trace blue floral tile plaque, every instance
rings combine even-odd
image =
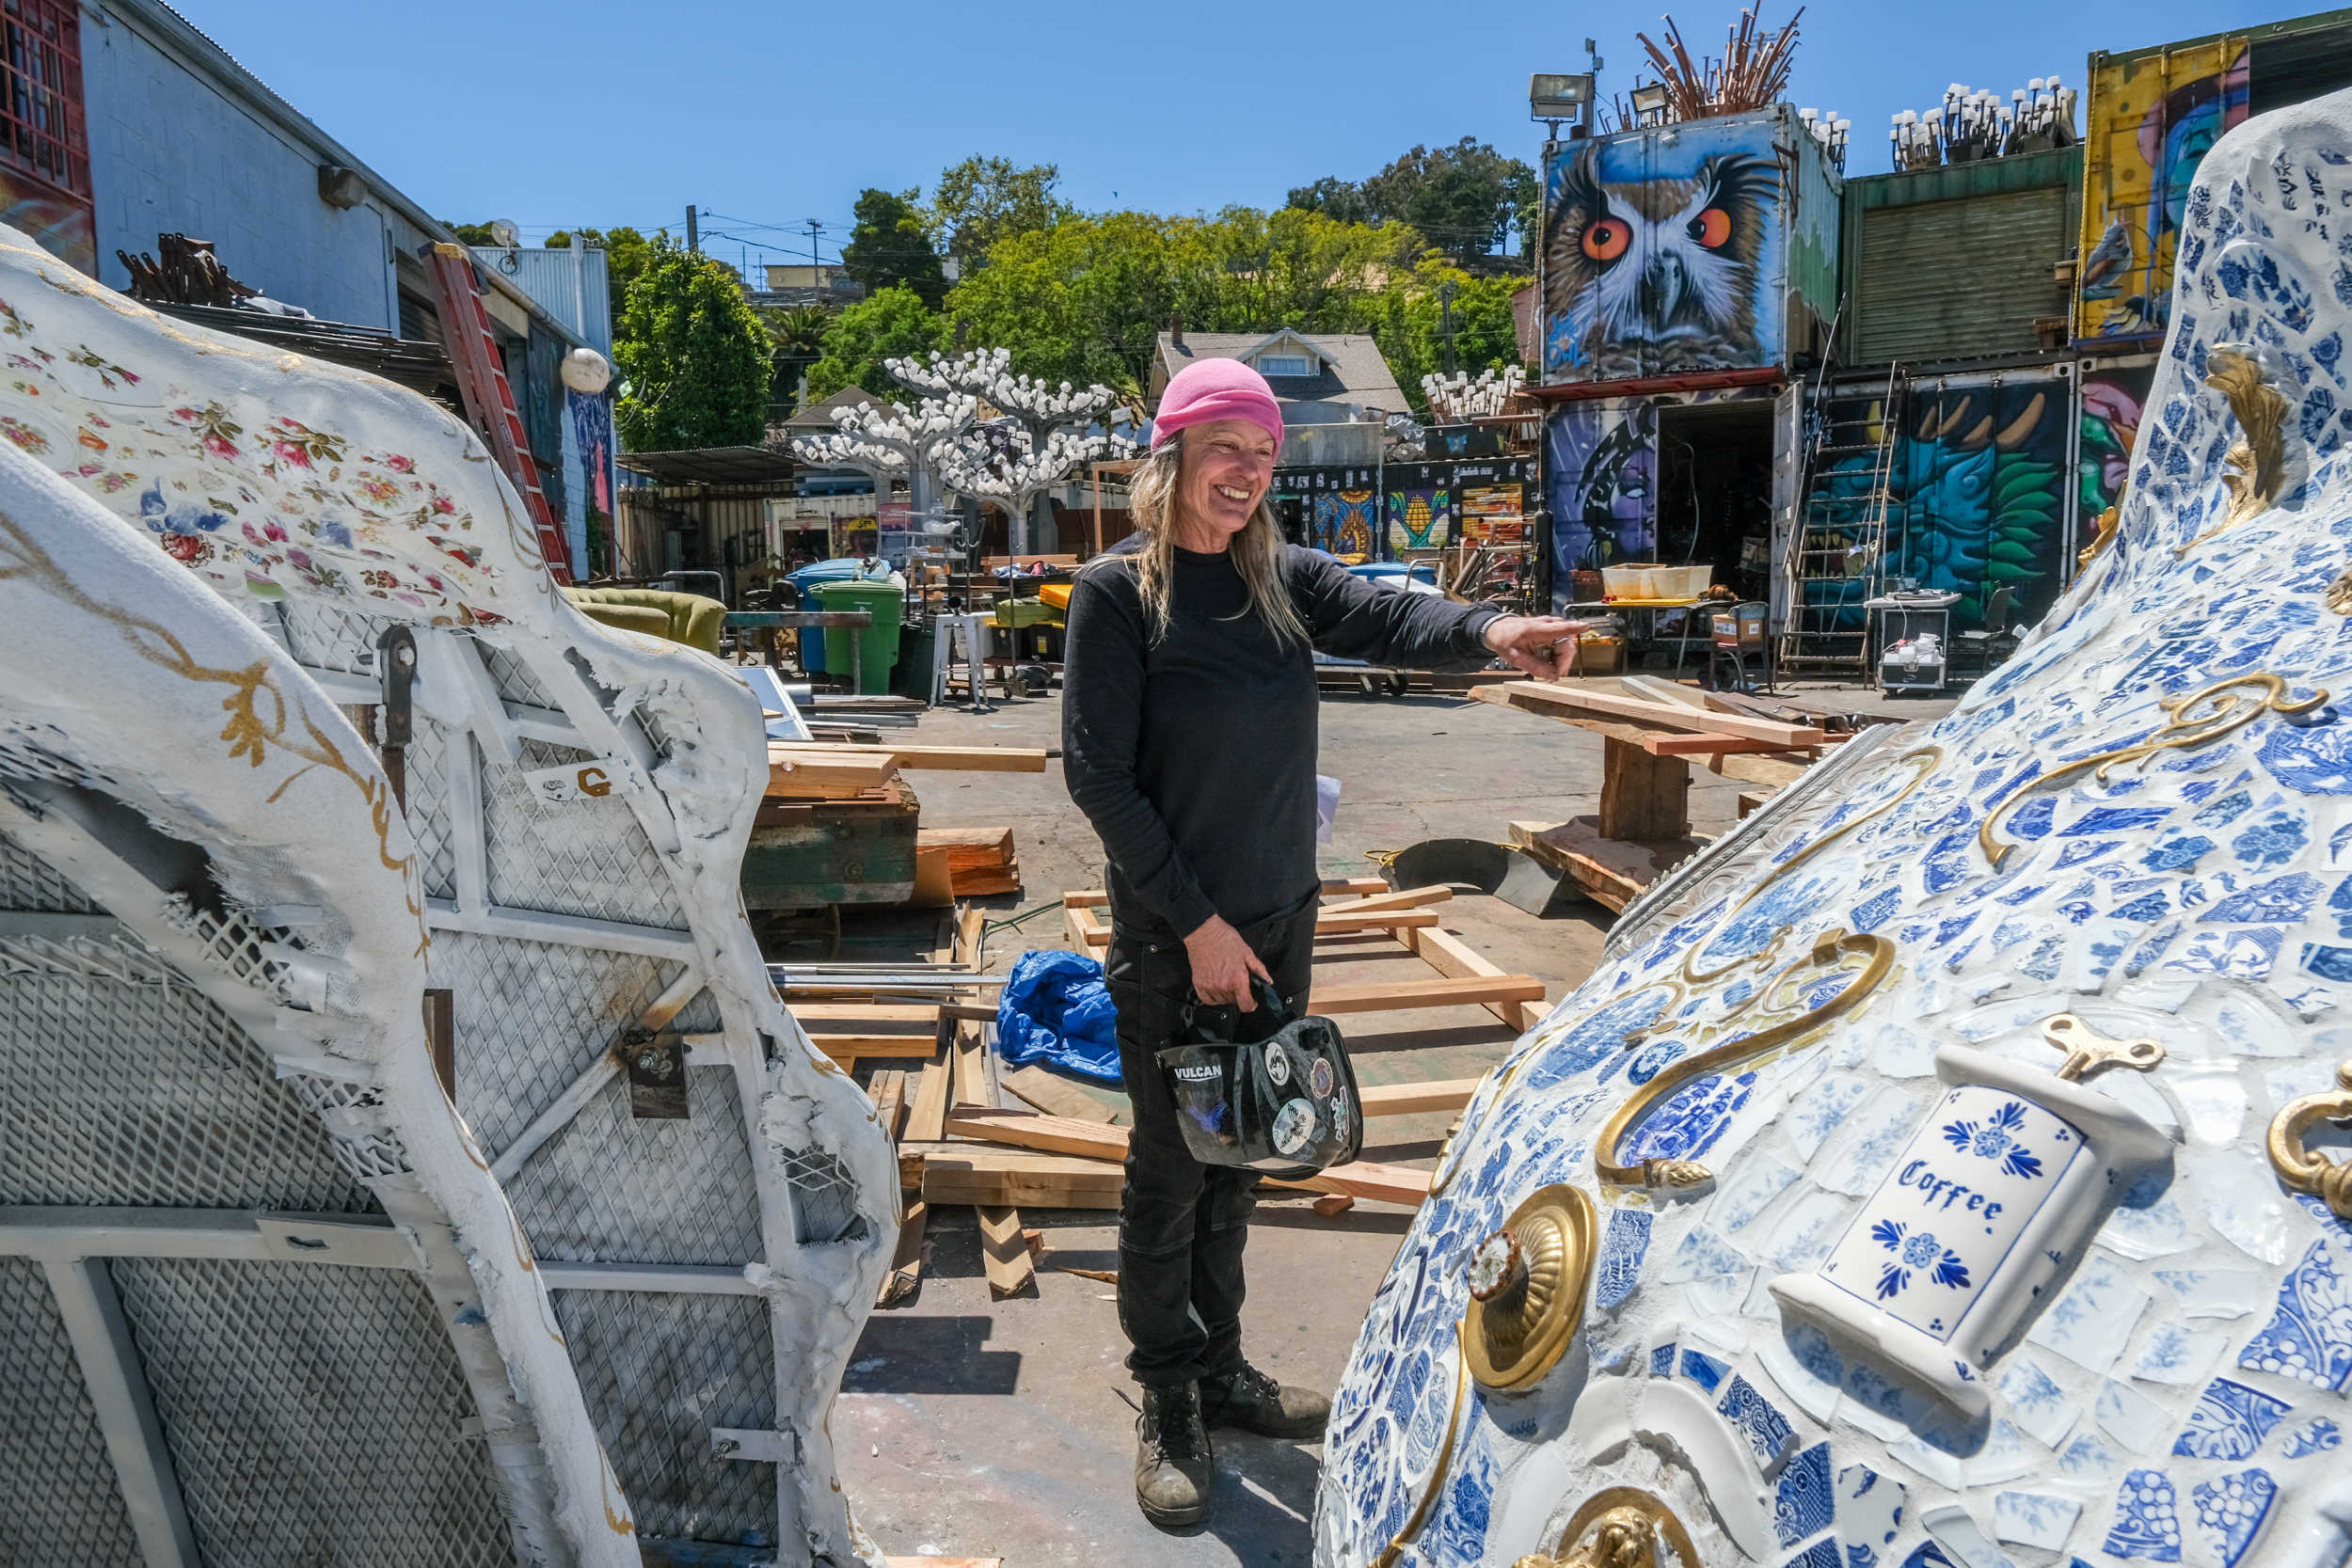
[[[2182,1537],[2174,1483],[2159,1470],[2137,1469],[2128,1474],[2118,1492],[2115,1522],[2103,1544],[2103,1550],[2112,1557],[2143,1559],[2158,1562],[2180,1562]]]
[[[2292,1407],[2285,1402],[2228,1379],[2215,1379],[2204,1390],[2171,1450],[2177,1456],[2220,1460],[2240,1460],[2251,1456]]]

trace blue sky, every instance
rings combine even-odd
[[[1530,71],[1582,70],[1588,32],[1603,55],[1602,94],[1626,91],[1645,55],[1635,32],[1664,41],[1656,10],[1514,0],[1409,6],[1384,1],[1201,0],[1191,6],[845,0],[818,6],[684,0],[655,6],[603,0],[406,0],[397,7],[268,0],[177,0],[191,21],[414,199],[446,219],[514,218],[532,244],[560,226],[681,227],[689,202],[703,209],[707,249],[731,261],[805,258],[807,218],[823,220],[820,255],[834,259],[861,188],[928,186],[942,167],[975,152],[1059,166],[1062,196],[1084,208],[1179,212],[1281,203],[1288,190],[1327,174],[1360,179],[1411,146],[1474,136],[1533,162],[1544,133],[1525,112]],[[1884,172],[1889,114],[1935,104],[1951,80],[2002,93],[2049,72],[2080,88],[2090,50],[2126,50],[2308,13],[2237,0],[2145,0],[2107,7],[2052,0],[1983,0],[1966,8],[1869,0],[1818,0],[1804,11],[1792,98],[1854,121],[1850,172]],[[1692,52],[1717,53],[1739,5],[1714,0],[1671,8]],[[445,71],[442,39],[460,40],[462,64]],[[1794,8],[1766,3],[1763,21],[1777,26]]]

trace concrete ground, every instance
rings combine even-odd
[[[1001,1556],[1010,1568],[1066,1563],[1293,1565],[1308,1562],[1318,1448],[1217,1433],[1218,1488],[1209,1519],[1194,1531],[1162,1532],[1143,1520],[1131,1497],[1135,1418],[1112,1285],[1054,1267],[1117,1270],[1115,1213],[1025,1210],[1052,1249],[1032,1291],[993,1302],[970,1209],[931,1212],[920,1292],[869,1320],[831,1420],[843,1480],[861,1522],[890,1555]],[[1320,851],[1327,875],[1378,876],[1370,853],[1445,836],[1505,840],[1510,819],[1562,820],[1597,809],[1600,737],[1538,716],[1446,695],[1381,699],[1333,695],[1322,701],[1319,769],[1343,784],[1334,842]],[[1410,1220],[1407,1210],[1368,1202],[1326,1220],[1301,1196],[1262,1200],[1252,1230],[1245,1343],[1253,1362],[1281,1379],[1329,1391],[1342,1370],[1362,1314]],[[982,902],[995,921],[1038,911],[1019,927],[990,933],[987,966],[1000,971],[1025,947],[1066,947],[1057,900],[1064,890],[1101,887],[1100,842],[1068,799],[1057,762],[1043,774],[916,772],[924,826],[1011,826],[1025,891]],[[1505,1054],[1515,1035],[1480,1008],[1351,1015],[1342,1022],[1366,1085],[1476,1077]],[[1581,983],[1596,963],[1610,914],[1593,903],[1541,920],[1485,895],[1456,893],[1443,924],[1504,969],[1542,977],[1553,1001]],[[921,743],[1059,747],[1059,692],[1000,704],[993,714],[934,709],[914,734]],[[875,911],[845,917],[843,959],[904,958],[936,940],[937,912]],[[1424,977],[1427,967],[1391,940],[1377,935],[1325,942],[1317,979],[1335,982]],[[1432,1114],[1370,1122],[1363,1158],[1422,1167],[1433,1163],[1452,1116]],[[1927,719],[1949,709],[1951,700],[1888,699],[1867,689],[1810,685],[1792,693],[1833,705]],[[1694,832],[1718,833],[1733,822],[1740,785],[1694,768],[1689,805]],[[1089,1087],[1105,1104],[1123,1105],[1123,1095]]]

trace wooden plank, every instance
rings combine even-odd
[[[1038,773],[1047,771],[1048,752],[1041,749],[994,747],[902,746],[889,743],[859,744],[827,742],[771,741],[769,750],[771,760],[781,755],[812,758],[827,753],[847,759],[887,761],[900,770],[946,770]]]
[[[1034,1278],[1034,1260],[1024,1235],[1018,1211],[1012,1207],[982,1206],[977,1209],[983,1245],[984,1264],[993,1297],[1001,1298],[1015,1294]]]
[[[1738,817],[1743,819],[1763,806],[1771,798],[1770,794],[1761,792],[1743,792],[1737,794],[1736,800]]]
[[[922,1190],[926,1203],[1001,1207],[1119,1209],[1123,1183],[1123,1167],[1097,1161],[1010,1150],[1012,1162],[977,1159],[975,1146],[949,1146],[952,1152],[926,1156]]]
[[[1325,986],[1316,988],[1310,995],[1308,1012],[1323,1015],[1509,1002],[1542,1002],[1545,992],[1544,982],[1532,976],[1510,974],[1493,977],[1478,976]]]
[[[918,828],[917,842],[923,847],[946,847],[958,853],[951,857],[951,863],[963,863],[961,857],[965,854],[986,854],[990,863],[1003,863],[1014,855],[1014,831],[1009,827],[961,828]]]
[[[1450,900],[1454,895],[1450,886],[1436,885],[1426,887],[1392,891],[1324,907],[1318,916],[1352,914],[1375,911],[1389,911],[1422,907]]]
[[[1504,972],[1473,950],[1454,934],[1434,928],[1410,930],[1399,939],[1439,974],[1452,978],[1503,975]],[[1539,1023],[1547,1008],[1542,1002],[1511,1001],[1485,1005],[1507,1026],[1521,1032]]]
[[[1653,757],[1635,744],[1611,737],[1604,738],[1603,778],[1598,813],[1601,832],[1606,837],[1638,841],[1677,838],[1689,832],[1687,800],[1690,782],[1689,765],[1680,759]]]
[[[954,947],[956,962],[979,967],[986,913],[976,907],[966,906],[959,911]]]
[[[1481,1079],[1462,1079],[1401,1085],[1364,1086],[1359,1091],[1360,1112],[1367,1118],[1463,1109],[1468,1105]]]
[[[1108,902],[1107,894],[1100,890],[1082,890],[1064,894],[1065,908],[1089,909],[1106,907]]]
[[[907,1073],[900,1069],[885,1069],[874,1073],[869,1087],[869,1095],[875,1107],[877,1123],[895,1143],[906,1109],[905,1097]]]
[[[928,1205],[918,1199],[908,1206],[900,1226],[894,1259],[878,1291],[876,1307],[886,1307],[911,1296],[919,1283],[923,1244],[927,1223]]]
[[[1388,885],[1384,879],[1369,877],[1327,879],[1321,883],[1321,895],[1327,897],[1347,897],[1377,895],[1387,890]]]
[[[1489,689],[1536,705],[1633,721],[1674,731],[1726,734],[1773,742],[1785,749],[1795,750],[1824,743],[1826,733],[1816,727],[1788,724],[1747,716],[1693,709],[1676,703],[1664,703],[1595,691],[1584,688],[1528,682]]]
[[[1513,842],[1537,860],[1574,878],[1582,891],[1618,913],[1656,878],[1705,846],[1694,837],[1644,843],[1612,839],[1601,834],[1597,817],[1584,816],[1561,824],[1518,821],[1509,824]]]
[[[1711,710],[1706,692],[1697,688],[1685,686],[1676,682],[1638,673],[1629,673],[1620,677],[1619,686],[1624,694],[1633,699],[1689,708],[1703,712]]]
[[[954,1081],[954,1099],[960,1102],[993,1105],[994,1097],[988,1080],[985,1060],[984,1025],[971,1022],[958,1022],[953,1043]]]
[[[951,1062],[936,1061],[923,1068],[917,1081],[904,1135],[908,1142],[937,1142],[945,1137],[943,1129],[950,1096]]]
[[[888,1557],[883,1560],[886,1568],[1003,1568],[1003,1559],[999,1557],[981,1558],[931,1556],[928,1557]]]
[[[941,1013],[938,1006],[919,1004],[868,1004],[808,1002],[794,1005],[788,1011],[805,1027],[815,1022],[934,1024]]]
[[[1645,735],[1638,743],[1650,756],[1676,757],[1694,755],[1719,755],[1732,753],[1765,753],[1785,750],[1772,743],[1722,735]]]
[[[1423,909],[1391,909],[1318,914],[1315,929],[1316,935],[1333,935],[1436,926],[1440,918],[1434,911]],[[1112,939],[1112,927],[1087,909],[1065,909],[1065,927],[1074,941],[1095,949],[1106,948]]]
[[[1091,1122],[1109,1124],[1119,1113],[1042,1068],[1032,1065],[999,1074],[1000,1085],[1026,1103],[1049,1115]]]
[[[960,899],[1019,893],[1023,885],[1018,864],[1017,861],[1001,867],[949,868],[949,886],[953,896]]]
[[[846,1063],[870,1059],[928,1058],[936,1052],[936,1038],[932,1035],[850,1034],[822,1033],[812,1031],[809,1037],[813,1044],[823,1053],[836,1062]]]
[[[1060,1159],[1071,1163],[1037,1174],[1086,1178],[1085,1166],[1116,1173],[1122,1168],[1107,1163],[1125,1154],[1126,1130],[1095,1126],[1057,1117],[1009,1116],[971,1107],[959,1107],[948,1130],[1020,1147],[1053,1150],[1025,1158],[1028,1160]],[[1386,1201],[1418,1204],[1426,1196],[1429,1177],[1425,1172],[1357,1161],[1297,1181],[1277,1184]],[[1009,1159],[988,1162],[969,1145],[948,1145],[945,1152],[928,1157],[924,1178],[926,1197],[933,1196],[935,1180],[952,1188],[956,1183],[946,1175],[958,1158],[980,1163],[983,1174],[1030,1172],[1025,1160]],[[1098,1158],[1086,1161],[1071,1150],[1094,1150]]]
[[[1268,1185],[1345,1195],[1360,1199],[1399,1203],[1412,1208],[1427,1200],[1430,1177],[1425,1171],[1359,1161],[1349,1164],[1334,1166],[1313,1177],[1295,1181],[1267,1180]]]
[[[1356,1200],[1351,1194],[1327,1194],[1315,1198],[1311,1205],[1313,1212],[1320,1216],[1327,1218],[1335,1216],[1353,1208]]]
[[[1813,759],[1801,752],[1753,755],[1732,753],[1710,755],[1702,764],[1718,776],[1777,788],[1798,778]],[[1538,702],[1516,700],[1514,693],[1523,691],[1528,682],[1507,686],[1485,688],[1471,693],[1472,698],[1500,706],[1518,708],[1594,734],[1612,736],[1638,744],[1645,736],[1659,733],[1636,724],[1579,716]]]
[[[828,752],[817,752],[804,756],[778,756],[771,749],[767,796],[792,799],[837,799],[878,788],[896,775],[896,769],[887,757],[843,756]]]

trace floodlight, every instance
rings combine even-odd
[[[1535,73],[1531,75],[1529,96],[1533,119],[1549,121],[1576,119],[1592,99],[1595,78],[1591,73]]]

